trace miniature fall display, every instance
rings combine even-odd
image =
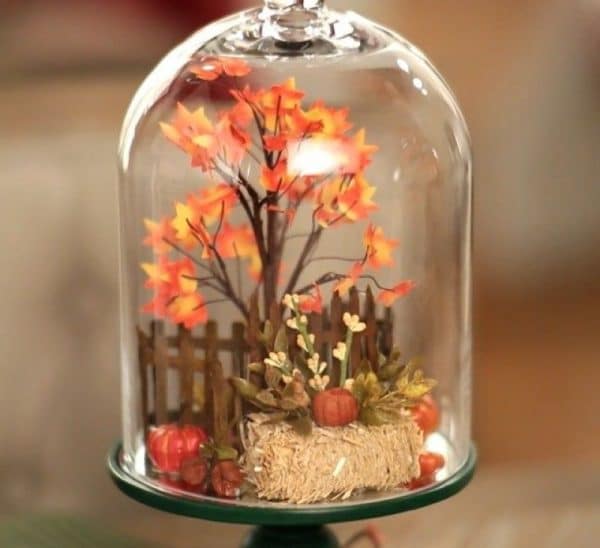
[[[470,300],[471,166],[468,132],[452,93],[420,52],[398,36],[354,14],[329,10],[322,0],[267,0],[263,5],[201,29],[164,58],[139,89],[127,113],[120,140],[120,245],[123,444],[120,465],[130,476],[175,505],[190,500],[199,512],[240,508],[252,519],[254,509],[312,512],[312,505],[343,510],[372,502],[423,500],[443,490],[470,458]],[[411,491],[428,489],[422,498]]]
[[[251,67],[239,59],[206,57],[191,65],[186,76],[191,86],[218,81],[229,96],[228,107],[211,115],[204,106],[177,102],[173,118],[159,122],[163,137],[182,152],[181,161],[209,177],[210,182],[174,201],[171,215],[145,219],[144,245],[152,251],[153,260],[141,263],[149,298],[142,310],[153,318],[149,333],[137,327],[143,396],[142,413],[147,428],[146,453],[156,473],[178,479],[185,490],[232,499],[247,493],[267,500],[306,503],[343,499],[364,491],[398,489],[425,475],[431,479],[434,470],[423,472],[424,436],[435,430],[439,418],[429,393],[436,383],[421,371],[418,357],[406,360],[393,344],[391,306],[418,286],[418,282],[400,279],[387,286],[379,281],[379,273],[394,267],[394,253],[400,244],[370,219],[377,210],[376,187],[365,174],[378,148],[368,142],[366,130],[353,128],[349,108],[331,108],[321,100],[308,103],[293,77],[264,89],[253,86]],[[361,256],[318,256],[320,243],[353,225],[363,226]],[[211,306],[228,302],[241,320],[232,323],[233,338],[225,342],[217,337],[217,324],[211,317]],[[173,424],[165,388],[169,367],[180,369],[180,407]],[[325,151],[330,167],[313,171],[303,160],[304,149]],[[150,416],[145,367],[154,366],[154,414]],[[233,352],[233,373],[228,375],[217,355],[224,345]],[[298,252],[290,262],[286,250],[293,235]],[[306,279],[307,268],[322,263],[326,266]],[[205,359],[196,358],[197,347],[205,349]],[[176,357],[168,350],[173,343],[179,349]]]

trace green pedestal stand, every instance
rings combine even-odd
[[[409,511],[441,501],[457,493],[467,485],[473,476],[477,459],[476,448],[472,446],[467,460],[457,472],[447,479],[428,488],[393,497],[364,502],[295,507],[264,504],[252,506],[229,504],[216,500],[199,500],[171,495],[153,488],[127,472],[120,464],[121,445],[119,444],[109,453],[107,465],[112,479],[122,492],[139,502],[166,512],[213,521],[253,525],[257,526],[244,541],[242,548],[339,548],[340,544],[334,535],[325,525],[331,523],[369,519]]]

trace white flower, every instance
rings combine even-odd
[[[286,385],[292,382],[294,376],[283,374],[281,378]]]
[[[349,391],[352,391],[352,389],[354,382],[354,378],[350,378],[345,381],[343,388]]]
[[[315,390],[320,391],[325,389],[329,383],[330,377],[327,375],[322,376],[316,373],[313,378],[308,381],[310,386]]]
[[[290,318],[286,320],[286,325],[290,328],[294,330],[300,330],[301,325],[302,326],[306,326],[308,323],[308,319],[306,315],[302,315],[296,318]]]
[[[307,364],[310,370],[314,373],[318,373],[319,354],[314,352],[313,356],[307,359]]]
[[[314,353],[313,356],[307,359],[307,364],[310,370],[316,375],[320,375],[327,367],[327,363],[324,361],[319,362],[320,357],[318,353]]]
[[[298,330],[298,324],[296,318],[289,318],[288,320],[287,318],[286,324],[288,327],[294,330]]]
[[[298,334],[296,340],[297,344],[300,348],[306,352],[310,351],[309,350],[307,345],[305,336],[301,334]],[[315,340],[315,335],[311,333],[312,334],[308,334],[308,338],[311,344],[314,344]]]
[[[284,305],[292,310],[294,310],[296,306],[299,302],[299,296],[296,294],[285,294],[283,299],[283,303]]]
[[[286,368],[287,361],[287,357],[286,353],[282,352],[270,352],[269,357],[264,359],[264,364],[272,366],[281,369]]]
[[[346,356],[347,348],[346,344],[343,342],[338,342],[336,346],[337,347],[333,349],[333,356],[339,360],[342,361],[344,360]]]
[[[348,312],[345,312],[343,316],[343,321],[350,331],[355,332],[360,332],[366,329],[366,323],[362,322],[357,314],[352,315]]]
[[[297,336],[296,341],[298,347],[299,347],[306,352],[308,352],[308,349],[303,335],[299,333]]]

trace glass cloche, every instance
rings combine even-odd
[[[353,13],[332,12],[319,0],[267,0],[264,6],[229,17],[200,30],[166,56],[141,85],[126,115],[120,142],[121,331],[123,415],[123,467],[150,487],[179,497],[231,499],[233,504],[343,504],[405,496],[455,475],[468,458],[471,435],[471,316],[470,309],[471,155],[466,125],[451,91],[423,54],[405,39]]]

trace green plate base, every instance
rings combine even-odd
[[[436,503],[452,496],[464,488],[473,477],[477,460],[476,446],[471,445],[467,460],[458,471],[446,479],[427,488],[384,499],[353,503],[339,503],[328,505],[305,505],[300,507],[263,504],[244,506],[214,500],[199,500],[171,495],[153,488],[126,471],[121,464],[121,446],[119,442],[108,455],[107,464],[110,475],[119,489],[130,497],[142,503],[166,512],[213,521],[258,525],[250,534],[243,544],[243,548],[289,548],[293,547],[336,548],[340,545],[325,524],[374,518],[408,511]]]

